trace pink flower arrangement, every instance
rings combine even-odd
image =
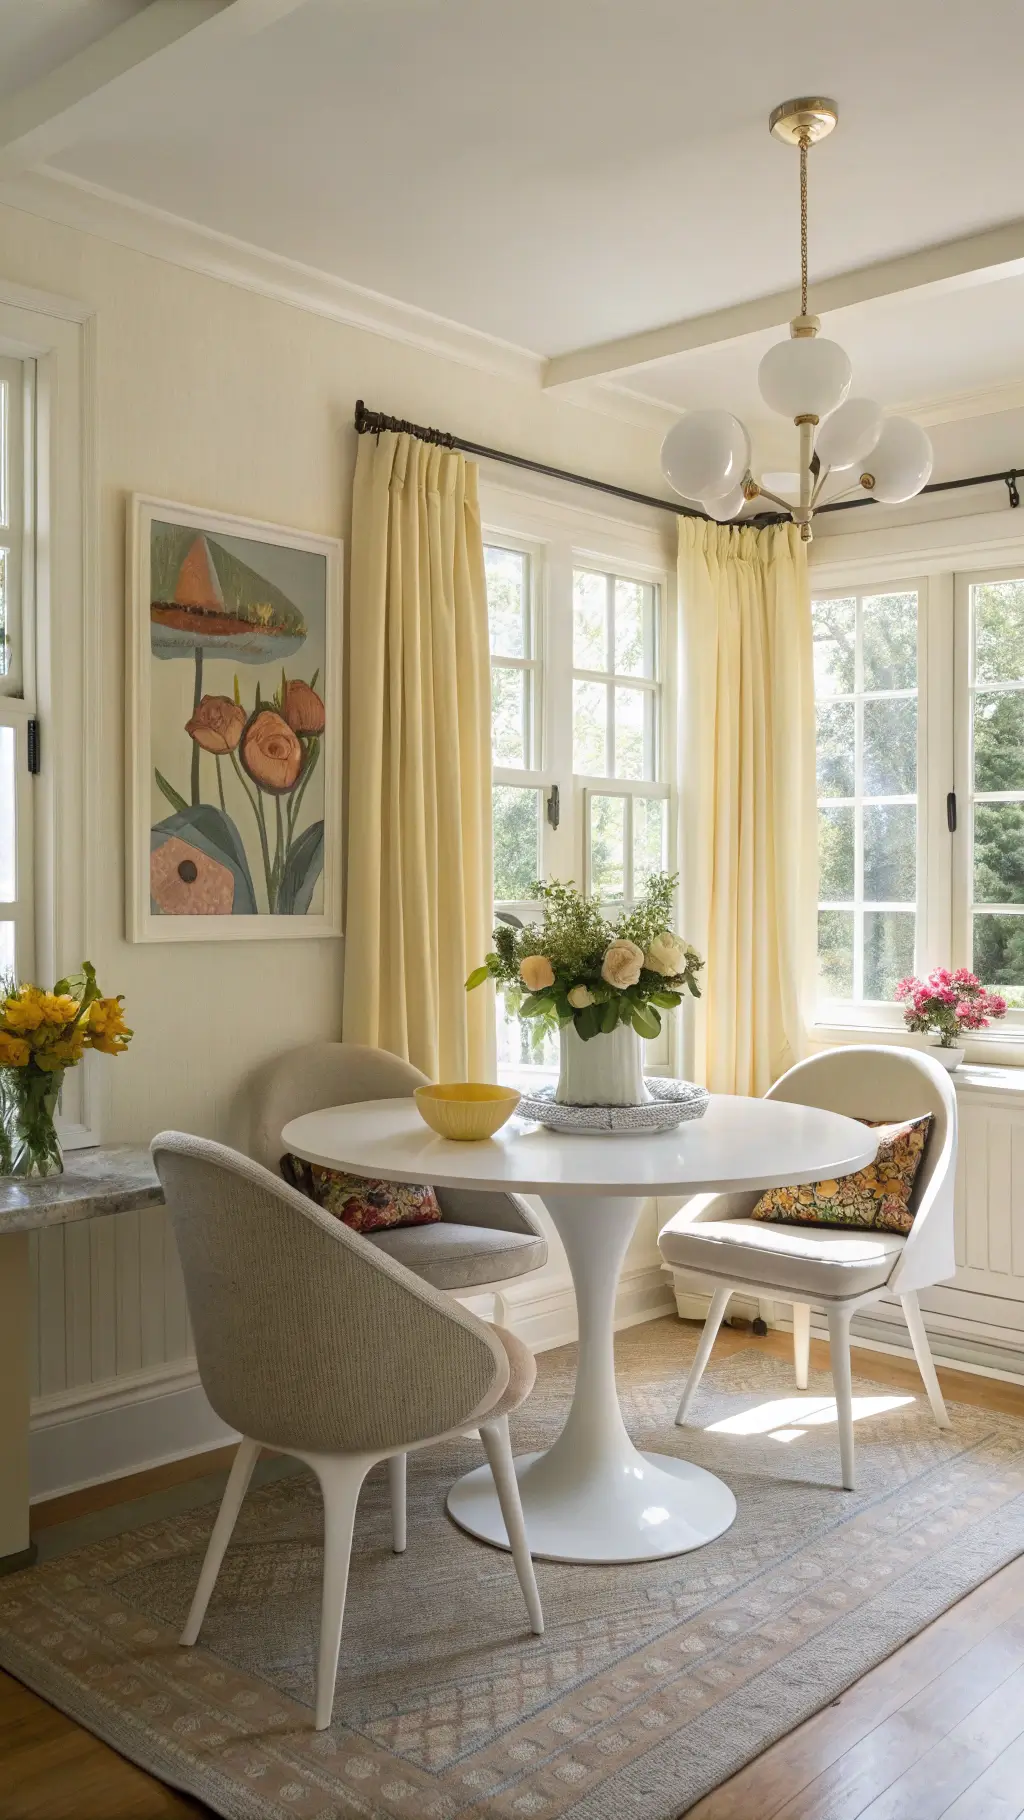
[[[938,1031],[941,1047],[957,1048],[962,1033],[986,1028],[990,1020],[1002,1018],[1007,1010],[1006,1000],[999,995],[988,991],[970,971],[962,968],[954,971],[942,968],[933,971],[924,981],[910,975],[898,983],[895,990],[896,1000],[905,1001],[904,1016],[907,1028],[917,1032]]]

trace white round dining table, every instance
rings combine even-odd
[[[878,1140],[867,1126],[836,1113],[779,1101],[712,1095],[705,1115],[668,1132],[621,1135],[555,1132],[516,1117],[488,1141],[456,1142],[439,1138],[424,1124],[412,1098],[364,1102],[308,1113],[287,1124],[282,1135],[283,1148],[313,1163],[391,1181],[540,1195],[565,1248],[576,1296],[579,1344],[574,1396],[563,1429],[549,1450],[517,1457],[516,1466],[530,1547],[535,1555],[565,1562],[610,1563],[659,1559],[700,1547],[727,1530],[737,1513],[733,1493],[719,1478],[683,1459],[636,1449],[625,1428],[615,1385],[613,1316],[618,1279],[627,1249],[646,1199],[804,1183],[854,1172],[874,1160]],[[509,1546],[489,1466],[461,1477],[448,1496],[448,1512],[462,1528],[501,1548]]]

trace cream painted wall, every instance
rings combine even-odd
[[[106,989],[124,992],[136,1037],[128,1057],[95,1068],[103,1139],[142,1142],[168,1124],[244,1144],[247,1078],[264,1059],[299,1042],[340,1032],[343,943],[336,941],[170,946],[129,944],[124,937],[124,564],[126,499],[134,491],[348,539],[356,398],[389,412],[454,428],[469,437],[646,491],[659,492],[657,432],[324,317],[25,213],[0,210],[0,279],[76,300],[94,314],[99,583],[96,603],[100,690],[89,706],[94,900],[89,907],[92,954]],[[217,1436],[189,1378],[191,1348],[177,1259],[165,1214],[159,1211],[48,1231],[33,1241],[36,1298],[34,1484],[48,1493],[100,1471],[125,1470]],[[518,1311],[532,1339],[547,1344],[572,1332],[572,1301],[558,1247],[532,1305]],[[664,1310],[667,1287],[658,1272],[653,1213],[631,1247],[624,1293],[626,1318]]]
[[[239,1135],[244,1078],[262,1058],[308,1037],[335,1035],[340,1027],[341,942],[174,946],[129,946],[123,935],[123,662],[125,499],[134,490],[348,539],[355,400],[421,421],[451,425],[465,435],[646,490],[658,487],[658,436],[541,393],[15,210],[0,208],[0,276],[21,284],[73,297],[96,312],[102,700],[94,720],[97,887],[92,913],[94,957],[107,990],[123,990],[137,1035],[130,1056],[103,1073],[104,1137],[142,1140],[167,1123],[226,1138]]]

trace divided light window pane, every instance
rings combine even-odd
[[[537,763],[538,665],[535,652],[531,588],[531,559],[528,552],[489,544],[484,550],[491,661],[491,715],[493,764],[502,775],[493,787],[494,895],[497,903],[519,903],[529,899],[533,884],[541,873],[541,791],[525,779]],[[524,775],[522,784],[513,780],[516,772]]]
[[[819,885],[818,950],[819,991],[822,998],[850,1002],[891,1001],[897,980],[913,970],[916,940],[917,856],[917,591],[860,593],[813,602],[814,664],[817,718]]]
[[[971,671],[971,854],[970,861],[972,966],[985,984],[997,989],[1016,1007],[1024,1007],[1024,578],[972,584],[970,589]]]
[[[533,885],[540,874],[541,791],[536,788],[495,784],[493,790],[494,895],[496,903],[520,903],[531,899]]]
[[[610,904],[632,903],[651,874],[665,868],[667,820],[664,797],[651,791],[658,778],[658,734],[660,683],[657,637],[658,589],[651,583],[606,571],[578,568],[573,575],[573,732],[574,772],[579,779],[611,779],[624,788],[603,790],[598,786],[584,788],[587,887]]]
[[[601,571],[577,569],[573,576],[574,768],[577,775],[652,782],[656,776],[658,685],[656,624],[657,591],[653,584]]]

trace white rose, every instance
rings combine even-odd
[[[666,977],[674,976],[683,972],[690,952],[688,945],[670,931],[665,931],[654,938],[644,958],[644,963],[647,968]]]
[[[601,969],[602,979],[617,989],[622,990],[637,983],[644,964],[644,954],[638,945],[628,940],[619,938],[611,943],[605,954]]]
[[[519,970],[521,978],[529,991],[534,992],[550,987],[554,984],[555,976],[549,957],[543,955],[528,955],[521,961]]]
[[[593,996],[587,986],[581,984],[572,988],[567,995],[570,1004],[577,1009],[583,1009],[595,1003]]]

